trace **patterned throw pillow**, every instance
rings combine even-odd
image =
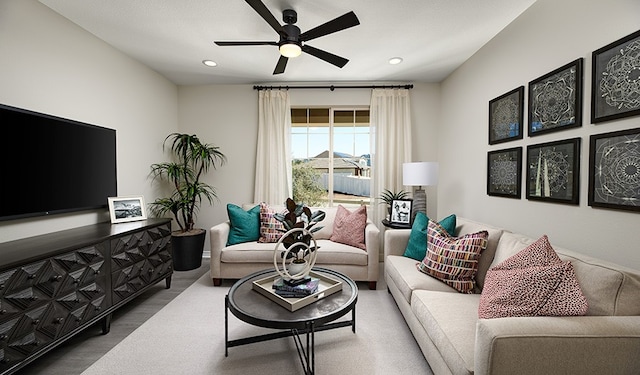
[[[427,229],[429,218],[424,212],[418,212],[414,219],[412,226],[408,243],[403,256],[411,258],[420,261],[425,257],[427,249]],[[450,235],[454,235],[456,226],[456,215],[452,214],[439,221],[439,223]]]
[[[334,221],[333,230],[330,240],[334,242],[345,244],[366,250],[365,239],[365,231],[367,216],[366,206],[361,206],[353,212],[351,212],[339,204]]]
[[[231,228],[228,237],[227,246],[252,241],[257,241],[259,237],[259,214],[260,206],[257,205],[248,211],[244,211],[241,207],[233,204],[227,204],[227,210]]]
[[[478,261],[482,252],[487,246],[488,231],[482,231],[465,235],[457,238],[450,236],[444,228],[436,222],[429,220],[427,228],[427,250],[425,258],[417,265],[420,271],[438,279],[462,293],[472,293],[475,285],[475,278],[478,268]]]
[[[260,205],[260,237],[257,242],[264,243],[273,243],[278,242],[283,233],[284,229],[284,225],[279,221],[274,218],[275,210],[265,203],[263,201]]]
[[[582,292],[571,263],[562,261],[551,246],[548,237],[545,235],[518,253],[507,259],[489,270],[487,274],[478,309],[478,316],[482,319],[522,316],[556,316],[585,315],[588,309],[588,303]]]

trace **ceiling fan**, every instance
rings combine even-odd
[[[278,46],[281,54],[273,73],[274,75],[283,73],[289,58],[296,57],[304,52],[323,60],[336,66],[342,68],[349,60],[320,49],[315,48],[306,44],[310,40],[343,30],[361,24],[353,11],[347,13],[301,34],[299,27],[294,25],[297,21],[297,14],[295,10],[289,9],[283,11],[283,20],[285,24],[281,25],[261,0],[244,0],[279,34],[279,42],[263,41],[215,41],[214,43],[219,46],[235,46],[268,45]]]

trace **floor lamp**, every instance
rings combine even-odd
[[[432,186],[437,185],[438,175],[438,162],[411,162],[409,163],[403,163],[403,185],[408,186],[415,186],[419,187],[413,192],[413,202],[411,222],[419,211],[426,214],[426,193],[422,186]]]

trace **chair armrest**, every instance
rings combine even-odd
[[[475,356],[475,374],[570,374],[640,374],[640,316],[581,316],[579,317],[520,317],[514,318],[480,319],[476,327]]]
[[[210,230],[210,264],[211,262],[210,273],[212,278],[220,278],[221,276],[220,266],[221,260],[221,251],[226,246],[230,230],[230,221],[224,222],[213,226]]]
[[[365,230],[365,244],[367,253],[368,265],[368,281],[377,281],[379,274],[379,263],[380,231],[374,223],[368,220]]]
[[[411,229],[386,229],[384,235],[384,254],[385,258],[389,255],[397,255],[401,256],[403,255],[408,243]]]

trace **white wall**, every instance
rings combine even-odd
[[[164,160],[161,144],[166,135],[177,130],[177,87],[157,73],[127,57],[35,0],[1,0],[0,8],[0,103],[110,128],[117,130],[118,195],[144,195],[147,202],[154,199],[154,190],[147,179],[150,164]],[[6,241],[109,220],[107,209],[89,212],[57,215],[51,217],[0,222],[0,242]],[[11,183],[11,176],[2,176],[2,183]],[[34,155],[37,159],[47,155]]]
[[[440,175],[438,209],[442,216],[452,212],[462,216],[503,227],[537,238],[543,234],[548,234],[553,244],[640,269],[640,214],[614,210],[594,209],[587,205],[589,135],[636,127],[640,125],[640,117],[623,119],[594,125],[590,123],[591,52],[605,45],[640,29],[640,0],[539,0],[442,83],[442,116],[439,128],[439,147]],[[584,57],[584,106],[582,127],[524,139],[492,146],[488,146],[488,101],[521,85],[527,90],[528,82],[580,57]],[[519,146],[525,151],[527,145],[564,139],[582,137],[581,145],[579,206],[574,206],[525,200],[524,169],[522,200],[486,196],[486,160],[488,151]],[[525,103],[525,130],[527,124]]]
[[[206,85],[204,86],[180,86],[178,95],[180,131],[197,134],[201,140],[221,147],[228,159],[228,163],[207,176],[206,181],[216,188],[220,200],[212,207],[204,206],[198,217],[197,227],[208,228],[227,219],[226,203],[242,204],[253,201],[257,139],[258,109],[258,92],[250,85]],[[436,132],[438,109],[439,84],[416,84],[411,91],[413,135],[413,152],[414,160],[435,160],[437,143]],[[318,105],[370,105],[370,89],[337,89],[333,91],[325,89],[290,90],[291,106]],[[435,216],[435,194],[429,192],[429,213]]]

